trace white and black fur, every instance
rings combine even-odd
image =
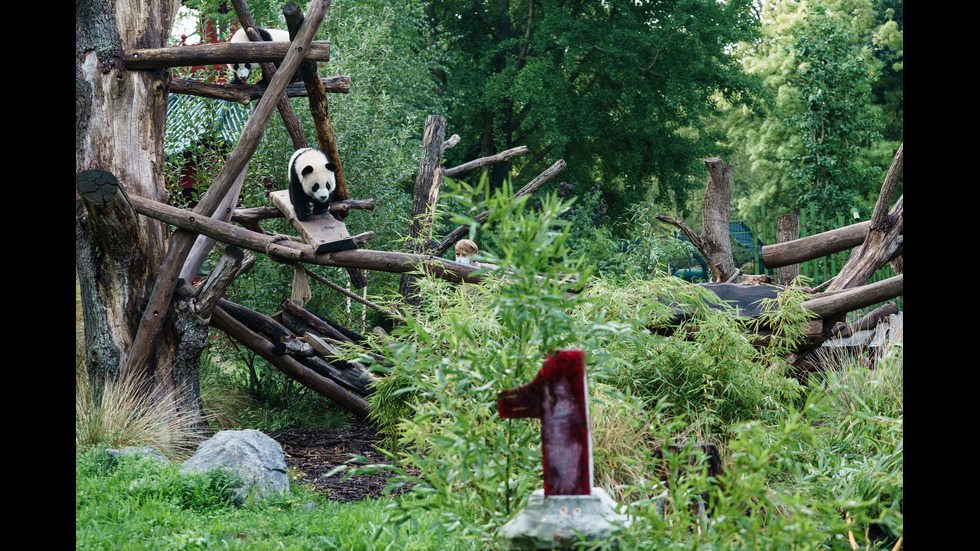
[[[253,72],[260,70],[260,64],[256,63],[233,63],[228,65],[229,70],[232,75],[234,83],[245,83]],[[271,29],[257,28],[258,33],[263,41],[290,42],[289,32],[277,29]],[[239,28],[232,36],[229,42],[236,43],[249,42],[250,40],[244,29]],[[292,82],[296,82],[302,80],[298,71],[292,76]],[[274,63],[277,70],[279,67],[280,63]],[[265,82],[265,75],[262,75],[262,82]]]
[[[295,151],[290,160],[288,169],[289,179],[289,196],[298,220],[304,220],[314,214],[320,214],[328,211],[336,186],[336,165],[330,162],[328,158],[322,151],[312,148],[302,148]]]

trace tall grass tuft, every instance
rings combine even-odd
[[[176,409],[175,405],[183,402],[180,391],[172,392],[147,390],[144,384],[129,375],[109,380],[96,396],[83,369],[76,369],[76,450],[97,446],[119,448],[131,446],[150,446],[171,459],[185,458],[192,454],[202,436],[195,430],[202,420],[200,414],[196,412]]]

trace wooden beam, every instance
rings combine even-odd
[[[890,278],[863,286],[826,294],[804,301],[801,306],[822,318],[829,318],[895,298],[903,294],[903,273]]]
[[[326,377],[320,375],[291,356],[276,354],[273,350],[273,344],[259,334],[250,329],[227,313],[220,305],[213,312],[210,324],[237,340],[291,378],[331,400],[360,418],[365,419],[369,416],[369,407],[364,399],[346,390],[338,384]]]
[[[291,44],[286,42],[262,42],[200,44],[166,48],[131,49],[124,52],[122,57],[126,70],[149,70],[185,66],[216,65],[243,62],[259,63],[264,62],[277,63],[282,61],[291,50]],[[307,46],[305,57],[315,61],[329,61],[330,47],[329,41],[314,41]]]
[[[775,269],[816,259],[860,245],[864,241],[871,223],[866,221],[825,232],[789,241],[763,246],[761,250],[762,261],[767,269]]]
[[[478,268],[429,255],[361,249],[322,254],[317,254],[311,245],[252,231],[227,223],[137,196],[130,196],[130,202],[137,213],[157,219],[177,227],[179,231],[192,235],[203,234],[222,242],[267,255],[275,261],[290,263],[298,262],[330,266],[356,268],[393,273],[408,273],[420,270],[440,278],[455,282],[477,283],[483,280],[483,275],[474,275]]]
[[[545,184],[551,180],[565,169],[567,165],[564,160],[558,160],[552,165],[515,193],[509,200],[512,200],[525,195],[533,194]],[[435,256],[440,256],[458,241],[468,235],[469,229],[469,225],[460,225],[444,237],[430,252]],[[490,213],[489,211],[484,211],[474,218],[474,223],[481,224],[486,221]]]
[[[300,220],[296,217],[295,212],[289,198],[288,189],[270,193],[270,201],[281,211],[285,214],[291,225],[305,242],[314,247],[317,254],[356,249],[357,246],[349,234],[343,222],[329,212],[310,216],[305,220]]]
[[[246,105],[253,101],[261,98],[267,90],[267,86],[262,84],[239,84],[231,83],[217,84],[184,79],[171,79],[169,92],[173,93],[197,96],[234,102]],[[320,79],[327,93],[333,93],[346,94],[350,92],[350,78],[346,76],[333,76]],[[285,91],[287,97],[306,97],[308,93],[304,83],[289,83]]]

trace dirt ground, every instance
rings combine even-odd
[[[369,425],[362,423],[352,423],[343,428],[289,427],[274,431],[268,434],[282,446],[288,469],[302,473],[301,482],[337,501],[355,501],[384,495],[385,484],[391,475],[387,472],[370,475],[356,475],[346,480],[340,475],[322,477],[336,466],[345,464],[353,455],[367,457],[370,463],[386,463],[386,457],[376,449],[382,439]]]

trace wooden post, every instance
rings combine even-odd
[[[425,123],[422,146],[423,150],[415,182],[409,230],[409,248],[413,251],[421,253],[428,249],[427,243],[432,239],[432,211],[438,198],[439,190],[443,177],[441,165],[446,126],[446,119],[438,115],[429,115]],[[408,305],[419,306],[420,300],[415,289],[415,277],[406,273],[400,280],[399,291]]]
[[[544,366],[530,384],[498,392],[498,412],[501,418],[541,418],[544,474],[544,495],[591,495],[593,484],[593,470],[585,356],[582,350],[564,350],[547,357]]]
[[[729,227],[730,199],[730,184],[733,167],[718,158],[710,158],[703,161],[708,170],[709,178],[702,207],[702,248],[713,282],[725,282],[736,273],[732,254]]]
[[[349,199],[349,192],[343,170],[343,166],[332,125],[325,89],[319,77],[316,63],[310,60],[306,60],[300,64],[299,70],[307,89],[309,104],[314,123],[319,145],[319,149],[325,153],[337,167],[336,171],[337,187],[333,195],[336,200]],[[295,1],[285,4],[282,10],[291,38],[294,38],[304,21],[304,15]],[[325,0],[325,10],[329,9],[331,0]]]
[[[799,238],[799,216],[794,214],[785,214],[778,217],[777,222],[777,242],[786,242],[795,240]],[[799,276],[799,266],[797,263],[776,269],[776,283],[782,285],[789,285]]]

